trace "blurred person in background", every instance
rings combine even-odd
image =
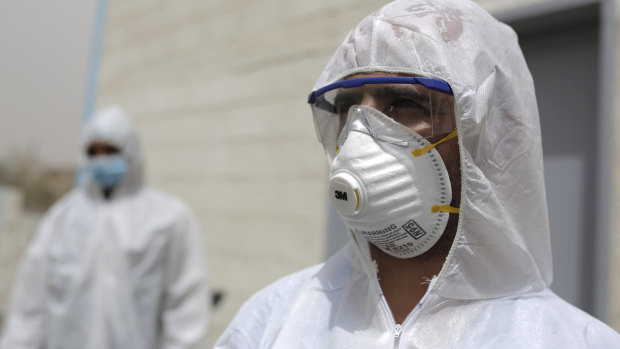
[[[551,250],[544,181],[540,126],[533,81],[513,31],[469,0],[404,0],[391,3],[364,19],[345,39],[326,66],[309,98],[318,135],[325,149],[329,166],[329,197],[350,231],[351,241],[327,262],[281,279],[254,295],[242,308],[219,339],[215,348],[585,348],[620,348],[620,336],[604,324],[558,297],[549,287],[552,280]]]
[[[81,149],[87,171],[83,187],[75,189],[53,206],[43,219],[22,263],[15,285],[10,311],[0,343],[1,349],[96,349],[145,349],[158,348],[203,349],[209,320],[209,299],[201,233],[196,220],[186,205],[179,200],[144,186],[143,158],[137,133],[129,118],[119,108],[109,108],[95,114],[84,128]]]

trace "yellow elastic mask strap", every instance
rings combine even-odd
[[[454,207],[447,205],[436,205],[431,208],[431,212],[434,213],[439,212],[458,213],[460,213],[460,209],[458,207]]]
[[[425,147],[413,150],[412,153],[414,157],[418,157],[424,154],[433,148],[456,137],[457,135],[457,130],[455,130],[446,135],[446,136],[435,143],[429,145]]]

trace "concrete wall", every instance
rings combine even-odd
[[[223,303],[215,311],[211,342],[219,335],[244,300],[260,288],[286,274],[321,261],[323,257],[325,214],[325,180],[326,166],[321,147],[316,140],[310,112],[305,100],[322,68],[344,36],[360,19],[388,1],[353,0],[305,1],[265,0],[253,2],[235,0],[206,2],[186,0],[173,1],[109,0],[99,90],[98,107],[114,103],[122,106],[133,115],[142,134],[148,163],[147,168],[151,185],[185,199],[196,211],[204,230],[213,286],[224,293]],[[480,4],[494,13],[544,1],[480,0]],[[620,254],[614,251],[612,272],[614,276],[612,295],[620,292],[619,270]],[[612,301],[615,328],[620,330],[620,301],[616,296]],[[615,218],[613,227],[615,246],[620,246],[620,218]],[[614,188],[614,208],[620,198],[620,183],[617,177]],[[616,153],[620,153],[620,140],[615,143]],[[615,173],[620,174],[617,162]]]

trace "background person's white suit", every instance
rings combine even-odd
[[[162,193],[143,187],[143,164],[138,137],[128,118],[119,109],[109,108],[95,115],[85,128],[82,143],[82,155],[93,141],[105,142],[118,148],[128,164],[128,170],[108,200],[103,197],[101,187],[87,174],[84,186],[69,193],[46,214],[27,252],[15,284],[13,300],[0,347],[4,349],[142,349],[203,348],[209,317],[209,298],[200,231],[193,216],[183,203]]]
[[[455,240],[440,273],[431,281],[425,296],[403,323],[397,325],[381,292],[366,240],[358,236],[327,262],[286,277],[256,294],[246,303],[216,344],[216,348],[340,348],[620,348],[620,336],[604,324],[562,300],[549,289],[552,279],[552,269],[548,219],[544,184],[540,127],[533,83],[513,30],[493,18],[473,2],[462,0],[417,0],[393,2],[364,19],[340,44],[315,86],[315,90],[351,75],[366,72],[384,72],[426,76],[448,82],[453,90],[461,163],[461,197],[459,226]]]

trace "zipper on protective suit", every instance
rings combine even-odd
[[[393,348],[396,349],[400,348],[400,340],[403,329],[409,323],[415,320],[420,311],[421,306],[425,301],[429,294],[435,282],[437,277],[435,275],[430,282],[426,292],[420,301],[412,310],[403,321],[401,324],[397,324],[392,313],[388,303],[384,296],[377,278],[375,278],[376,286],[380,292],[381,298],[381,303],[383,307],[385,312],[389,315],[390,323],[393,329],[393,333],[394,339]]]

